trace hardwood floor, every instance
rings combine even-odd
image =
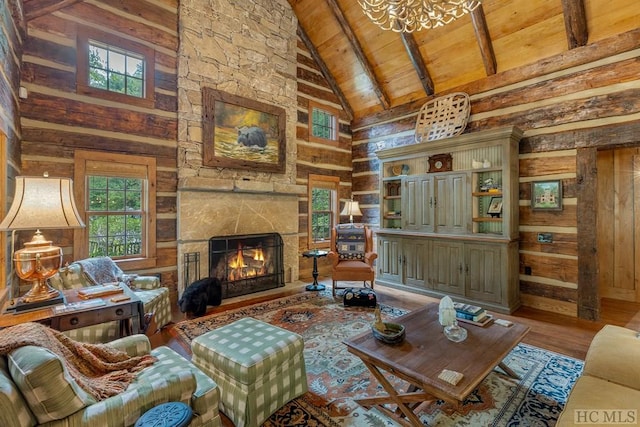
[[[579,359],[584,359],[593,336],[606,324],[612,324],[640,330],[640,304],[604,299],[602,303],[602,313],[600,321],[589,321],[525,307],[521,308],[511,315],[498,315],[498,317],[527,325],[531,330],[522,342]],[[220,307],[210,307],[207,314],[214,313],[305,291],[306,281],[287,285],[285,287],[252,295],[224,300]],[[375,286],[378,302],[409,310],[417,308],[428,302],[437,300],[429,297],[382,286]],[[192,358],[190,350],[171,333],[171,324],[152,338],[153,346],[168,345],[188,359]],[[174,306],[173,320],[177,322],[187,318]],[[330,288],[331,279],[325,279],[320,281]]]

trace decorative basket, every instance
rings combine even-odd
[[[461,134],[466,127],[470,113],[470,102],[468,94],[461,92],[456,92],[445,96],[436,98],[424,104],[419,112],[416,123],[415,138],[416,142],[421,142],[437,140],[452,137]]]
[[[372,332],[374,337],[379,340],[387,344],[396,344],[400,343],[404,340],[405,336],[405,327],[400,324],[387,322],[383,322],[384,330],[382,331],[377,328],[374,323],[372,326]]]

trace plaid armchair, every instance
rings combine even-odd
[[[52,287],[60,290],[77,289],[115,281],[127,283],[143,303],[145,314],[153,313],[153,320],[159,330],[171,321],[171,311],[168,287],[162,287],[158,278],[154,276],[142,276],[128,275],[121,271],[115,262],[108,257],[97,257],[73,262],[67,266],[60,269],[58,273],[48,280]],[[64,333],[77,341],[94,343],[103,342],[109,342],[119,337],[119,323],[114,321],[97,325],[79,328]]]

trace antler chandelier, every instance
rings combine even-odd
[[[365,14],[377,25],[384,30],[391,30],[397,32],[410,32],[438,27],[447,24],[473,10],[481,4],[481,0],[357,0]]]

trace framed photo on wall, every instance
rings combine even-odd
[[[207,166],[257,170],[263,172],[285,172],[286,149],[285,138],[286,115],[283,108],[205,87],[202,91],[203,103],[202,124],[203,128],[203,164]]]
[[[548,181],[540,181],[532,182],[531,193],[531,206],[533,210],[544,210],[559,211],[563,209],[562,204],[562,180],[550,180]]]

